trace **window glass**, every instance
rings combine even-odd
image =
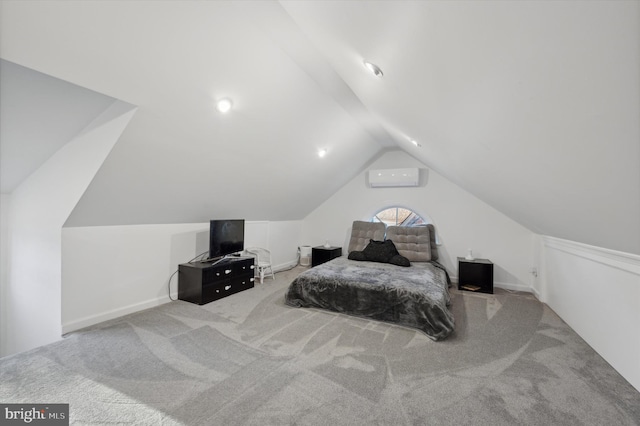
[[[421,216],[409,209],[401,207],[391,207],[380,211],[371,218],[371,222],[382,222],[389,226],[412,226],[425,225],[427,223]]]

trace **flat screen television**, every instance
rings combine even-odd
[[[209,259],[213,259],[218,258],[244,250],[244,219],[233,219],[231,220],[210,220],[210,227],[209,254]]]

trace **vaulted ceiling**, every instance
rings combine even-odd
[[[7,61],[140,107],[67,222],[69,226],[188,222],[202,222],[214,217],[244,217],[249,220],[302,219],[386,149],[401,149],[533,231],[640,255],[640,2],[634,1],[342,1],[179,1],[147,2],[1,1],[0,6],[0,56]],[[215,110],[215,101],[223,96],[233,99],[233,110],[224,115]],[[382,79],[367,73],[362,60],[376,63],[384,72]],[[324,159],[316,156],[319,148],[328,150]]]

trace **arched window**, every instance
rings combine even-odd
[[[409,209],[395,206],[380,211],[371,218],[371,222],[382,222],[389,226],[418,226],[427,224],[428,222],[415,212]]]

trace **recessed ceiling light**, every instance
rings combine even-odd
[[[327,154],[327,150],[325,149],[322,149],[318,150],[318,155],[321,159],[322,158]]]
[[[364,62],[364,66],[373,74],[378,77],[382,77],[383,73],[381,69],[376,65],[372,63],[365,61]]]
[[[231,99],[225,98],[220,100],[217,103],[217,107],[218,111],[222,113],[226,113],[231,109],[232,105]]]

